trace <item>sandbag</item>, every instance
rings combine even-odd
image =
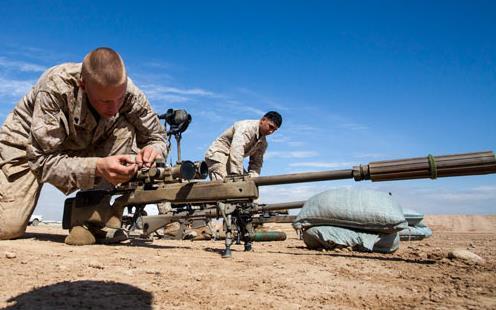
[[[395,251],[399,248],[400,244],[400,237],[398,232],[397,232],[389,234],[379,235],[379,239],[374,245],[373,252],[387,253],[391,253]]]
[[[362,231],[384,234],[397,232],[408,227],[400,205],[387,193],[360,188],[340,188],[326,191],[313,196],[306,201],[304,205],[293,224],[294,228],[303,230],[315,226],[321,226],[326,225],[350,228]]]
[[[359,232],[349,229],[331,226],[314,226],[302,232],[304,242],[309,249],[333,249],[337,247],[350,247],[358,251],[389,253],[396,251],[399,247],[400,241],[397,233],[381,235],[371,233]]]
[[[423,221],[421,221],[415,226],[410,226],[407,228],[399,232],[400,239],[404,241],[419,240],[433,236],[432,235],[432,230],[423,223]]]
[[[424,214],[420,212],[410,209],[403,209],[403,213],[405,218],[408,223],[408,226],[415,226],[420,223],[423,219],[424,218]]]

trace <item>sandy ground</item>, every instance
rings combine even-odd
[[[9,241],[0,241],[0,307],[8,309],[96,309],[125,307],[131,309],[189,309],[193,308],[240,309],[264,309],[268,308],[287,309],[347,309],[360,308],[383,309],[416,308],[439,309],[496,309],[496,216],[428,216],[425,221],[434,231],[433,237],[422,241],[402,242],[400,250],[390,255],[353,252],[345,250],[324,252],[307,250],[289,226],[280,223],[275,227],[288,232],[288,241],[254,244],[254,252],[242,252],[242,246],[235,246],[232,259],[222,259],[219,254],[223,248],[223,241],[181,241],[157,240],[152,243],[133,243],[115,246],[96,245],[79,247],[66,246],[63,241],[67,232],[57,227],[42,225],[29,228],[25,238]],[[448,250],[459,247],[468,249],[487,260],[484,265],[446,258]]]

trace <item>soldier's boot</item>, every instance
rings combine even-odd
[[[102,222],[93,223],[88,225],[88,230],[92,233],[96,240],[96,243],[101,244],[113,244],[122,242],[128,240],[128,235],[126,231],[121,228],[122,223],[122,219],[123,209],[112,207],[105,207],[102,211],[101,206],[99,211],[103,213],[103,216],[101,216]],[[110,212],[108,211],[110,208]]]
[[[119,228],[115,228],[105,227],[99,228],[94,226],[90,226],[89,229],[95,238],[96,239],[96,243],[101,244],[113,244],[122,242],[128,240],[128,235],[123,229]]]
[[[102,244],[111,244],[118,243],[128,240],[128,235],[124,230],[120,228],[99,227],[92,225],[86,226],[74,226],[70,231],[69,235],[65,239],[65,243],[69,245],[89,245],[97,243]]]
[[[184,232],[183,236],[183,240],[191,240],[195,239],[198,235],[199,234],[195,231],[191,229],[186,229]]]
[[[69,245],[90,245],[96,243],[96,239],[94,236],[86,227],[82,226],[76,226],[72,227],[68,236],[66,237],[64,242]]]
[[[98,243],[102,243],[106,244],[113,243],[118,243],[127,240],[127,234],[121,228],[123,208],[115,208],[110,206],[109,201],[100,201],[103,203],[80,207],[75,207],[75,198],[69,198],[65,200],[64,217],[64,228],[70,228],[70,234],[65,238],[65,243],[71,245],[88,245]]]

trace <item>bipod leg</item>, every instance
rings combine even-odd
[[[250,241],[246,241],[244,244],[244,251],[251,251],[252,249],[252,242]]]
[[[252,251],[252,247],[253,237],[255,235],[255,231],[251,222],[251,218],[248,219],[250,220],[243,220],[243,228],[244,228],[242,232],[244,241],[244,251]]]
[[[242,232],[239,228],[239,225],[237,225],[237,230],[236,241],[236,245],[240,245],[241,244],[241,240]]]
[[[133,215],[130,226],[128,228],[129,231],[133,231],[137,229],[142,229],[142,227],[139,227],[139,226],[138,222],[144,210],[144,206],[142,205],[138,205],[134,206],[135,209]],[[130,212],[132,207],[133,206],[128,206],[128,212]]]
[[[232,257],[231,248],[230,248],[233,242],[232,237],[231,217],[230,213],[229,215],[225,216],[226,226],[226,232],[225,245],[225,249],[222,255],[222,258],[230,258]]]

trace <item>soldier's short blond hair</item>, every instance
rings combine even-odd
[[[127,75],[124,63],[120,55],[111,48],[101,47],[92,51],[86,55],[83,61],[81,74],[83,81],[91,81],[96,83],[101,86],[115,86],[122,85],[127,79]]]

